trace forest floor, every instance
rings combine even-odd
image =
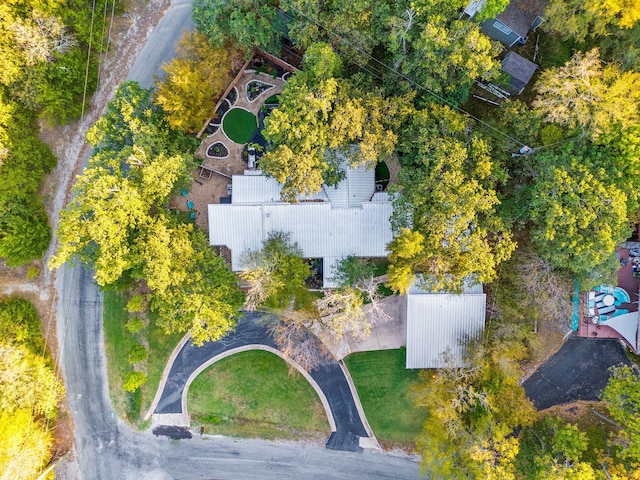
[[[57,158],[57,166],[41,185],[40,193],[49,217],[52,229],[57,228],[59,214],[69,201],[76,176],[85,164],[89,151],[84,132],[100,117],[118,85],[125,80],[132,63],[169,5],[170,0],[126,0],[126,14],[114,16],[110,34],[110,43],[107,56],[103,53],[100,64],[98,87],[81,119],[68,125],[56,126],[41,124],[40,138],[48,145]],[[46,267],[57,246],[57,242],[53,241],[42,260],[16,268],[10,268],[0,261],[0,296],[13,295],[30,300],[38,310],[47,346],[56,363],[56,373],[61,376],[57,350],[55,305],[57,300],[55,289],[55,274]],[[73,424],[66,403],[61,402],[55,429],[55,458],[59,457],[73,450]]]

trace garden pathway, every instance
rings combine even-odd
[[[193,380],[200,372],[213,363],[236,352],[248,349],[262,349],[278,354],[276,345],[264,326],[258,320],[265,314],[255,313],[245,313],[234,331],[219,341],[206,343],[201,347],[196,347],[188,340],[181,343],[168,363],[155,399],[150,410],[156,426],[166,425],[189,426],[189,417],[187,411],[187,394],[189,386]],[[332,358],[308,373],[289,360],[285,359],[302,373],[318,393],[327,413],[332,432],[326,444],[328,449],[350,451],[361,451],[362,447],[380,449],[371,431],[348,373],[341,363]]]
[[[285,82],[284,80],[260,73],[246,71],[235,87],[237,94],[237,99],[231,108],[242,108],[249,111],[257,116],[262,106],[267,99],[273,95],[281,93]],[[244,145],[233,142],[224,134],[222,126],[216,132],[204,138],[196,154],[198,158],[203,159],[204,164],[224,173],[231,174],[227,166],[227,160],[234,163],[238,160],[242,161],[242,153]],[[253,101],[249,101],[247,97],[246,85],[253,80],[259,81],[273,85],[273,87],[264,92]],[[223,159],[207,157],[207,148],[217,142],[222,142],[229,151],[229,155]]]

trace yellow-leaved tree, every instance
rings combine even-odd
[[[178,42],[177,55],[169,64],[162,65],[166,74],[165,78],[157,84],[157,91],[154,101],[164,109],[168,123],[175,129],[190,133],[197,132],[202,126],[204,121],[214,114],[213,107],[233,78],[232,73],[234,64],[242,61],[242,52],[227,45],[220,48],[211,48],[204,34],[197,32],[186,32]]]

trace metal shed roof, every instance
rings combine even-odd
[[[512,87],[516,93],[520,93],[528,83],[538,67],[538,65],[521,56],[516,53],[511,51],[503,58],[501,70],[512,76],[510,82]]]
[[[456,366],[462,366],[466,347],[470,338],[477,338],[484,328],[485,321],[486,295],[482,293],[453,294],[447,293],[428,293],[423,290],[411,289],[406,296],[407,350],[406,368],[440,368],[444,366],[443,354],[448,351]],[[473,287],[473,291],[478,291],[477,287]]]

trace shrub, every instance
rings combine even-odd
[[[36,266],[30,266],[27,271],[27,276],[28,280],[32,280],[40,274],[40,268]]]
[[[147,301],[143,295],[138,294],[130,299],[126,306],[128,313],[137,313],[146,310],[147,306]]]
[[[140,331],[144,328],[144,322],[142,318],[138,317],[134,317],[125,324],[125,327],[130,333],[134,334]]]
[[[147,375],[143,372],[137,371],[133,371],[126,374],[124,383],[123,387],[125,391],[132,393],[139,389],[142,385],[146,383],[147,379]]]
[[[147,349],[143,345],[137,344],[132,347],[129,352],[128,358],[128,362],[132,364],[145,360],[147,357]]]

